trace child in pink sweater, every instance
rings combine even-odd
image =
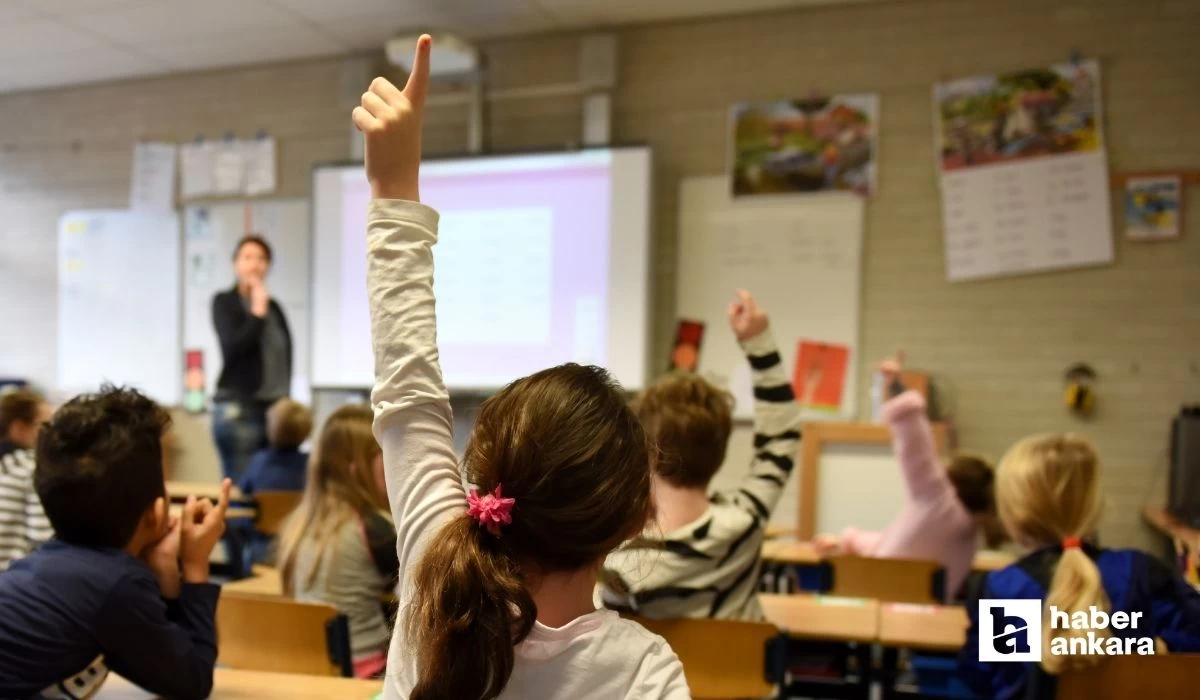
[[[971,569],[980,530],[990,531],[995,520],[992,467],[977,457],[957,456],[944,468],[937,456],[930,422],[927,417],[925,400],[919,392],[904,389],[898,380],[901,363],[896,359],[888,359],[880,368],[892,398],[884,404],[882,412],[891,432],[894,451],[902,470],[906,493],[906,502],[900,514],[881,532],[867,532],[848,527],[841,536],[823,535],[817,537],[814,543],[821,554],[840,553],[861,556],[891,558],[932,559],[942,563],[946,572],[946,596],[954,599]]]

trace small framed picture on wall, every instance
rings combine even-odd
[[[1182,230],[1182,205],[1183,178],[1177,174],[1129,177],[1126,181],[1125,194],[1125,228],[1127,239],[1138,241],[1152,241],[1178,238]]]

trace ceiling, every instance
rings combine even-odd
[[[337,54],[381,47],[384,41],[405,29],[438,28],[478,37],[535,33],[840,2],[857,0],[0,0],[0,92],[12,91]]]

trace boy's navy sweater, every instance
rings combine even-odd
[[[87,698],[110,670],[153,693],[183,700],[206,698],[211,692],[217,650],[214,619],[220,589],[217,585],[183,583],[178,600],[164,601],[156,577],[145,563],[120,549],[81,547],[54,539],[0,575],[0,698]]]

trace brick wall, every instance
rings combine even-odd
[[[939,79],[1061,62],[1073,50],[1101,59],[1110,165],[1117,170],[1200,166],[1200,41],[1200,4],[1191,0],[909,0],[878,4],[859,4],[620,29],[620,86],[615,96],[614,135],[618,141],[647,142],[655,148],[654,353],[665,358],[673,324],[679,180],[688,175],[717,173],[724,169],[727,109],[734,100],[804,95],[812,88],[830,92],[877,92],[882,96],[879,190],[868,205],[859,375],[864,378],[870,362],[902,345],[915,366],[932,371],[956,421],[962,446],[997,457],[1014,440],[1033,431],[1074,430],[1091,436],[1102,451],[1108,506],[1102,533],[1110,544],[1150,544],[1150,534],[1137,524],[1139,506],[1162,491],[1168,421],[1181,402],[1200,399],[1200,192],[1191,188],[1185,238],[1172,244],[1130,245],[1118,236],[1115,266],[956,285],[945,282],[938,196],[933,155],[931,85]],[[67,208],[124,206],[132,145],[140,137],[185,141],[202,132],[213,138],[231,129],[245,136],[267,127],[279,138],[282,196],[307,195],[311,164],[345,157],[347,149],[345,65],[339,60],[323,60],[0,97],[0,274],[25,280],[25,297],[0,306],[0,326],[22,325],[54,348],[54,222]],[[500,101],[491,107],[490,142],[494,149],[557,147],[578,140],[581,109],[576,97]],[[494,87],[505,88],[574,81],[579,37],[569,34],[492,42],[487,46]],[[1099,414],[1082,424],[1065,415],[1060,398],[1062,369],[1076,361],[1087,361],[1101,374]],[[461,152],[465,147],[466,113],[457,106],[435,107],[426,123],[428,153]],[[41,352],[38,376],[53,377],[53,352]]]

